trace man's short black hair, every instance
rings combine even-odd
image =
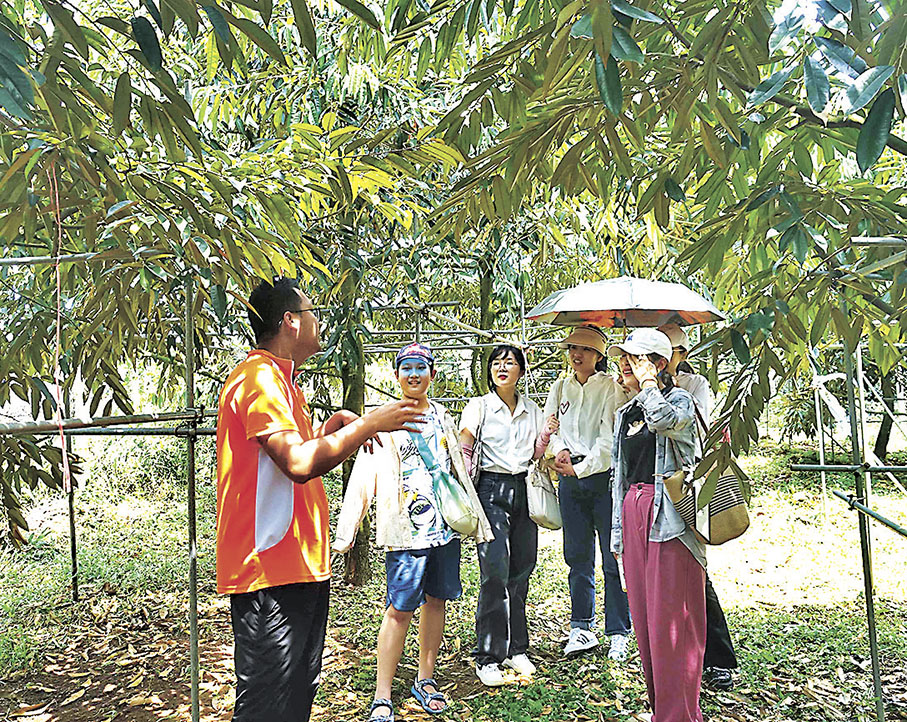
[[[300,301],[299,296],[300,287],[297,279],[282,277],[277,277],[273,282],[263,281],[254,289],[249,299],[249,303],[252,308],[248,310],[249,319],[255,338],[256,344],[260,344],[273,338],[277,333],[285,311],[299,310]]]

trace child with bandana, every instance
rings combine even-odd
[[[460,536],[449,527],[441,514],[426,456],[463,485],[479,522],[475,534],[476,542],[492,541],[493,534],[467,473],[458,441],[458,430],[448,411],[428,398],[429,386],[436,374],[431,348],[415,342],[398,351],[394,366],[403,397],[415,400],[423,414],[420,429],[379,434],[379,443],[370,451],[360,451],[353,468],[337,525],[334,550],[347,552],[374,497],[377,508],[376,542],[386,548],[387,593],[385,614],[379,631],[376,694],[369,711],[369,722],[394,722],[394,710],[391,698],[391,686],[415,609],[421,608],[419,623],[419,668],[411,692],[427,714],[440,714],[449,704],[433,675],[443,633],[446,601],[460,597]]]

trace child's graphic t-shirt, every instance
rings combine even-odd
[[[432,478],[415,442],[407,431],[395,431],[393,435],[400,454],[401,464],[402,508],[409,516],[413,543],[407,547],[413,549],[422,549],[444,545],[456,537],[456,533],[448,526],[441,515],[434,491]],[[442,469],[449,471],[451,462],[438,409],[432,403],[420,432]]]

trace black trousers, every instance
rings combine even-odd
[[[475,653],[476,663],[482,666],[527,652],[529,644],[525,607],[530,576],[536,564],[538,528],[529,518],[525,474],[511,475],[482,471],[476,490],[494,534],[494,541],[477,544],[480,573],[480,585],[476,618],[477,643]]]
[[[716,593],[707,574],[706,575],[706,644],[704,656],[704,667],[716,667],[734,669],[738,667],[738,663],[734,650],[727,623]]]
[[[236,722],[308,722],[320,678],[322,657],[328,617],[330,581],[279,586],[231,596],[231,616],[235,642],[236,696],[233,718]]]

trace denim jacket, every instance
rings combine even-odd
[[[630,480],[626,479],[627,461],[621,454],[620,445],[624,416],[633,403],[640,405],[649,428],[656,436],[655,491],[652,522],[649,541],[662,542],[677,538],[686,546],[701,565],[706,566],[705,547],[683,521],[673,506],[663,480],[679,469],[690,467],[702,454],[696,427],[696,420],[693,397],[685,390],[675,386],[663,393],[657,388],[645,388],[632,400],[617,410],[615,418],[612,464],[614,472],[612,488],[613,501],[611,550],[616,553],[623,552],[622,525],[622,508],[624,498],[629,489]]]

